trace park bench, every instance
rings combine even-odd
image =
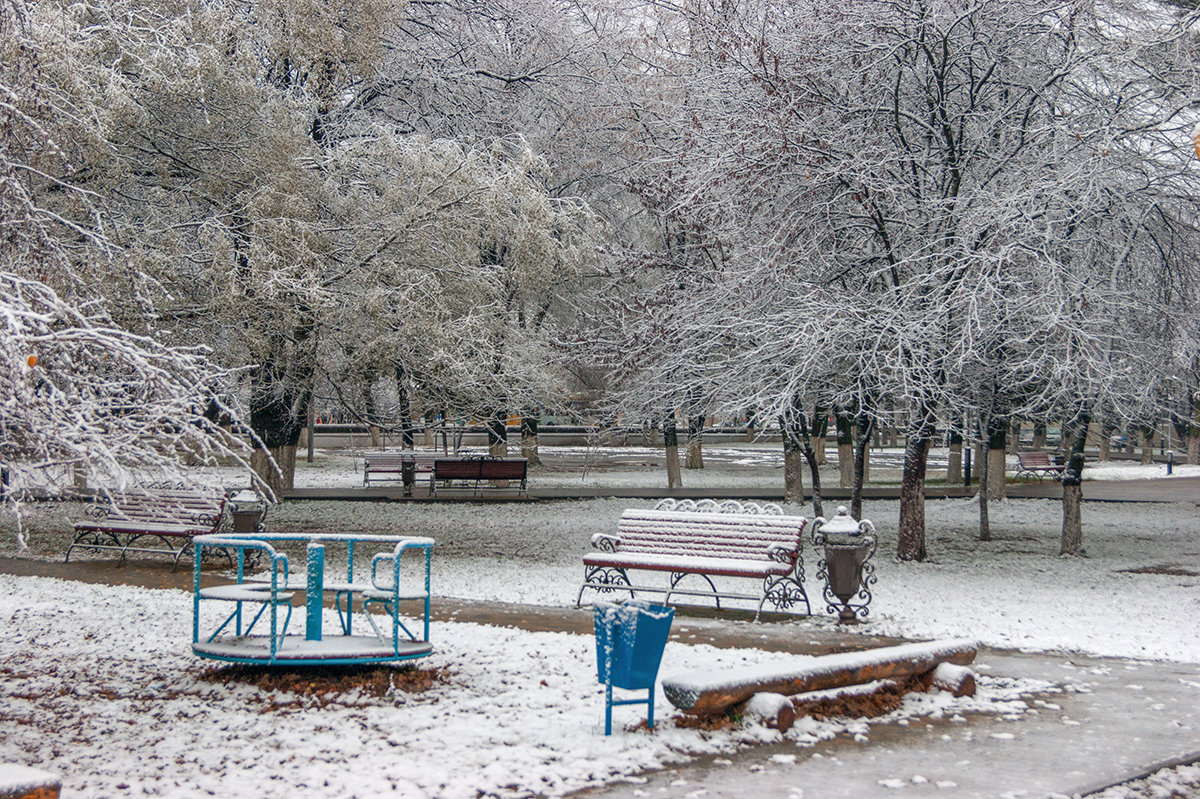
[[[399,452],[365,452],[363,456],[363,486],[368,487],[372,481],[403,480],[406,463],[412,465],[412,473],[414,482],[417,475],[426,475],[432,480],[433,466],[437,456],[431,453]]]
[[[1064,464],[1054,462],[1048,453],[1041,451],[1017,452],[1018,466],[1015,477],[1034,477],[1041,481],[1045,476],[1061,477],[1065,467]]]
[[[678,502],[666,499],[652,510],[627,509],[620,518],[616,535],[595,534],[591,543],[598,551],[584,555],[585,577],[576,601],[578,607],[587,588],[603,593],[618,591],[663,593],[667,605],[673,595],[710,596],[720,609],[721,598],[758,600],[756,619],[769,600],[777,610],[790,610],[803,604],[805,616],[811,612],[803,581],[802,541],[806,518],[783,515],[778,506],[707,500]],[[724,591],[717,588],[712,577],[743,578],[761,580],[761,589],[755,593]],[[633,582],[628,574],[632,570],[669,573],[667,586]],[[681,589],[680,582],[691,574],[706,580],[709,590]]]
[[[91,518],[74,523],[74,537],[66,552],[65,562],[76,549],[117,552],[122,561],[132,552],[170,556],[174,567],[191,551],[192,537],[217,532],[224,516],[226,497],[224,493],[177,489],[146,489],[131,493],[115,495],[107,502],[98,502],[89,506],[84,513]]]
[[[522,458],[505,459],[486,456],[472,456],[467,458],[447,459],[438,458],[434,461],[433,474],[431,482],[431,494],[435,496],[439,483],[449,488],[457,485],[462,487],[471,486],[474,495],[485,489],[510,490],[514,488],[509,481],[515,482],[518,495],[527,495],[527,460]]]

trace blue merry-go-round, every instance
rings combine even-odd
[[[433,542],[430,538],[381,535],[257,532],[204,535],[194,537],[193,624],[193,652],[200,657],[235,663],[284,666],[368,664],[411,660],[430,655],[430,565]],[[236,569],[236,583],[201,586],[201,560],[216,553],[230,558]],[[305,548],[305,572],[294,576],[285,549]],[[338,621],[328,632],[323,624],[326,599],[331,597]],[[303,632],[289,632],[294,610],[303,609]],[[356,557],[364,558],[359,572],[370,571],[364,578],[355,573]],[[326,569],[344,557],[344,567]]]

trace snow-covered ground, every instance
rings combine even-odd
[[[72,584],[41,578],[0,576],[0,675],[0,762],[20,762],[62,775],[67,797],[150,796],[438,797],[557,795],[705,753],[728,753],[757,742],[782,740],[781,734],[756,723],[734,730],[710,732],[675,725],[660,689],[655,732],[623,730],[644,716],[644,709],[617,709],[618,730],[611,738],[603,735],[603,688],[596,683],[592,637],[455,623],[434,624],[431,636],[438,648],[420,667],[448,669],[448,679],[425,692],[377,697],[349,694],[322,701],[199,678],[205,666],[189,654],[191,596],[179,591]],[[1017,718],[1028,709],[1021,697],[1057,691],[1047,683],[982,676],[975,698],[954,699],[940,692],[909,694],[900,709],[872,723],[894,723],[917,715],[965,722],[965,713],[986,712]],[[669,643],[663,662],[673,669],[714,668],[792,660],[793,656]],[[804,748],[838,735],[870,736],[866,721],[805,719],[788,731],[785,738]]]
[[[163,796],[235,795],[471,797],[563,793],[704,753],[728,752],[755,741],[780,740],[780,733],[752,724],[737,730],[703,731],[677,726],[660,692],[659,727],[653,734],[622,729],[610,739],[600,734],[603,704],[591,636],[529,632],[453,622],[434,623],[435,654],[420,666],[447,668],[448,678],[425,693],[339,697],[328,703],[199,679],[207,666],[189,654],[191,599],[185,592],[85,585],[40,578],[0,576],[0,759],[58,772],[66,779],[66,796],[108,796],[135,792]],[[1058,557],[1059,504],[1044,500],[1010,500],[991,506],[993,541],[978,542],[972,500],[940,500],[927,503],[929,561],[918,564],[894,561],[897,502],[867,502],[864,511],[881,533],[871,617],[858,631],[918,638],[966,636],[997,646],[1200,663],[1200,517],[1194,504],[1084,504],[1086,558]],[[270,525],[276,529],[417,533],[434,537],[434,596],[558,606],[573,606],[592,533],[613,530],[622,509],[652,503],[612,499],[490,505],[296,501],[271,510]],[[919,714],[961,719],[974,710],[1018,718],[1030,703],[1019,698],[1063,688],[985,676],[974,700],[911,694],[899,711],[872,723],[892,723]],[[671,642],[663,659],[663,673],[796,658],[757,650],[723,650]],[[79,508],[64,503],[26,508],[32,558],[61,559],[64,537]],[[300,467],[298,485],[362,482],[352,458],[328,456]],[[871,737],[867,722],[804,720],[785,735],[800,747],[846,732]],[[772,462],[734,463],[712,457],[704,479],[719,481],[739,473],[763,482],[779,478]],[[830,628],[814,577],[817,552],[806,551],[808,592],[819,615],[791,622],[797,633]],[[594,470],[598,476],[654,484],[661,473],[608,462]],[[1090,476],[1162,476],[1162,466],[1112,465]],[[10,521],[5,519],[0,555],[17,555]],[[643,715],[640,709],[617,709],[618,727],[632,724]],[[812,507],[792,507],[788,511],[812,516]],[[551,476],[539,470],[535,486]]]

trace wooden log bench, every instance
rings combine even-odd
[[[380,482],[387,481],[403,481],[406,464],[411,464],[414,483],[417,476],[424,476],[432,482],[432,478],[436,454],[430,453],[398,452],[364,452],[363,457],[363,485],[368,488],[372,481]]]
[[[1060,478],[1066,465],[1052,461],[1050,455],[1043,451],[1017,452],[1018,466],[1015,474],[1016,478],[1029,477],[1036,478],[1040,482],[1045,476]]]
[[[431,484],[431,495],[436,496],[438,487],[471,487],[474,496],[484,490],[515,490],[518,496],[527,495],[527,460],[523,458],[497,458],[486,456],[473,456],[465,458],[448,459],[440,458],[434,460]]]
[[[113,496],[110,501],[93,503],[85,512],[90,518],[74,523],[74,537],[66,552],[65,562],[69,561],[72,554],[76,549],[118,553],[122,562],[131,552],[166,556],[172,559],[174,568],[192,551],[192,537],[217,532],[225,515],[226,495],[222,493],[180,489],[147,489]]]
[[[799,661],[794,665],[772,665],[714,674],[711,670],[673,675],[663,680],[664,693],[674,706],[686,713],[699,716],[721,715],[763,692],[788,696],[902,677],[927,675],[938,685],[933,673],[943,664],[965,666],[974,661],[979,643],[966,639],[950,639],[819,656]]]
[[[806,518],[783,515],[778,506],[704,500],[700,502],[665,500],[652,510],[626,510],[620,518],[616,535],[596,534],[591,540],[596,551],[583,556],[585,575],[577,599],[578,607],[587,588],[603,593],[627,591],[634,597],[638,591],[664,594],[665,605],[676,595],[713,597],[718,609],[722,598],[757,600],[756,620],[768,600],[779,611],[796,611],[802,604],[804,616],[812,612],[804,586],[802,547]],[[719,590],[713,577],[761,580],[758,592]],[[630,571],[666,572],[669,576],[666,585],[633,581]],[[709,590],[682,588],[679,583],[691,575],[706,581]]]

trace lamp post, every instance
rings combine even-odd
[[[835,517],[828,521],[821,517],[815,519],[812,537],[814,545],[824,549],[824,558],[818,562],[818,579],[824,581],[823,593],[829,613],[838,612],[838,623],[857,623],[861,617],[866,617],[872,596],[869,587],[876,582],[873,564],[868,562],[876,550],[875,527],[869,520],[858,521],[850,517],[845,506],[839,506]]]

